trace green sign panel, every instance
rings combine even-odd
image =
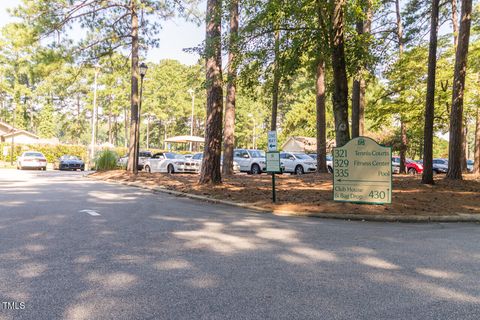
[[[392,184],[392,167],[391,163],[392,155],[391,148],[382,146],[370,138],[366,137],[359,137],[351,140],[342,147],[333,148],[333,175],[334,180],[333,189],[335,201],[348,202],[378,204],[387,204],[391,203]]]
[[[266,155],[266,171],[269,173],[279,173],[281,172],[280,163],[280,153],[278,152],[267,152]]]

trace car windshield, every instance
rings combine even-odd
[[[314,160],[311,157],[305,154],[294,154],[297,159],[306,160]]]
[[[467,164],[469,165],[473,165],[474,164],[474,160],[467,160]]]
[[[330,155],[327,155],[326,158],[327,161],[332,161],[333,159],[334,158]]]
[[[42,153],[36,152],[28,152],[24,154],[26,155],[24,156],[33,157],[42,157],[42,158],[44,157]]]
[[[265,156],[265,155],[264,151],[258,150],[249,150],[249,152],[252,158],[264,158]]]
[[[193,155],[192,159],[197,160],[201,160],[203,158],[203,154],[202,153],[198,153],[194,155]]]
[[[67,155],[63,156],[59,159],[64,160],[79,160],[79,158],[75,156]]]
[[[175,159],[177,156],[177,154],[173,153],[164,153],[165,157],[168,159]]]

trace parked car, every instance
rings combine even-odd
[[[413,174],[411,175],[419,174],[423,172],[423,165],[417,162],[410,159],[406,159],[405,162],[406,170],[408,174]],[[400,173],[400,157],[398,156],[393,156],[392,159],[392,163],[393,173]]]
[[[147,160],[153,156],[152,152],[148,151],[140,151],[139,154],[139,160],[137,168],[138,170],[142,170]],[[127,165],[129,155],[127,154],[117,160],[117,165],[121,167],[126,167]]]
[[[201,170],[201,165],[203,158],[203,153],[197,153],[193,155],[191,160],[195,162],[198,167],[198,172],[202,171]],[[239,164],[235,161],[233,161],[233,169],[234,173],[238,173],[240,172],[240,168]],[[223,157],[222,155],[221,161],[221,165],[223,168]]]
[[[473,172],[474,162],[474,160],[467,160],[467,171],[469,172]]]
[[[448,159],[436,158],[432,160],[432,169],[434,174],[445,173],[447,173],[448,169]]]
[[[281,164],[282,172],[296,174],[302,174],[316,171],[317,167],[316,161],[311,157],[306,154],[302,153],[298,153],[280,152],[280,160]]]
[[[330,155],[326,155],[326,161],[327,169],[329,173],[333,173],[333,157]],[[317,159],[317,154],[307,154],[316,161]]]
[[[154,154],[151,158],[146,160],[144,167],[146,172],[160,172],[173,174],[174,173],[180,173],[189,172],[193,173],[198,172],[198,165],[193,161],[185,159],[182,155],[170,152],[162,152]]]
[[[239,164],[241,172],[246,172],[250,174],[260,174],[266,170],[266,164],[265,155],[264,151],[259,150],[245,149],[234,149],[234,160]]]
[[[70,155],[62,155],[58,160],[54,162],[54,169],[63,170],[79,170],[84,171],[85,169],[85,163],[79,157]]]
[[[46,170],[47,165],[47,161],[44,155],[40,152],[33,151],[29,151],[27,152],[23,152],[21,156],[17,158],[17,169],[23,170],[24,169],[35,169]]]

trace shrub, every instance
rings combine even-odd
[[[95,160],[95,169],[98,171],[104,171],[113,170],[117,168],[117,160],[118,156],[117,155],[114,151],[108,150],[104,150],[99,153]]]

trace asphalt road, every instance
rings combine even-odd
[[[403,224],[355,222],[273,216],[161,194],[89,180],[82,177],[82,173],[0,170],[0,313],[0,320],[15,319],[269,319],[480,319],[480,224]]]

